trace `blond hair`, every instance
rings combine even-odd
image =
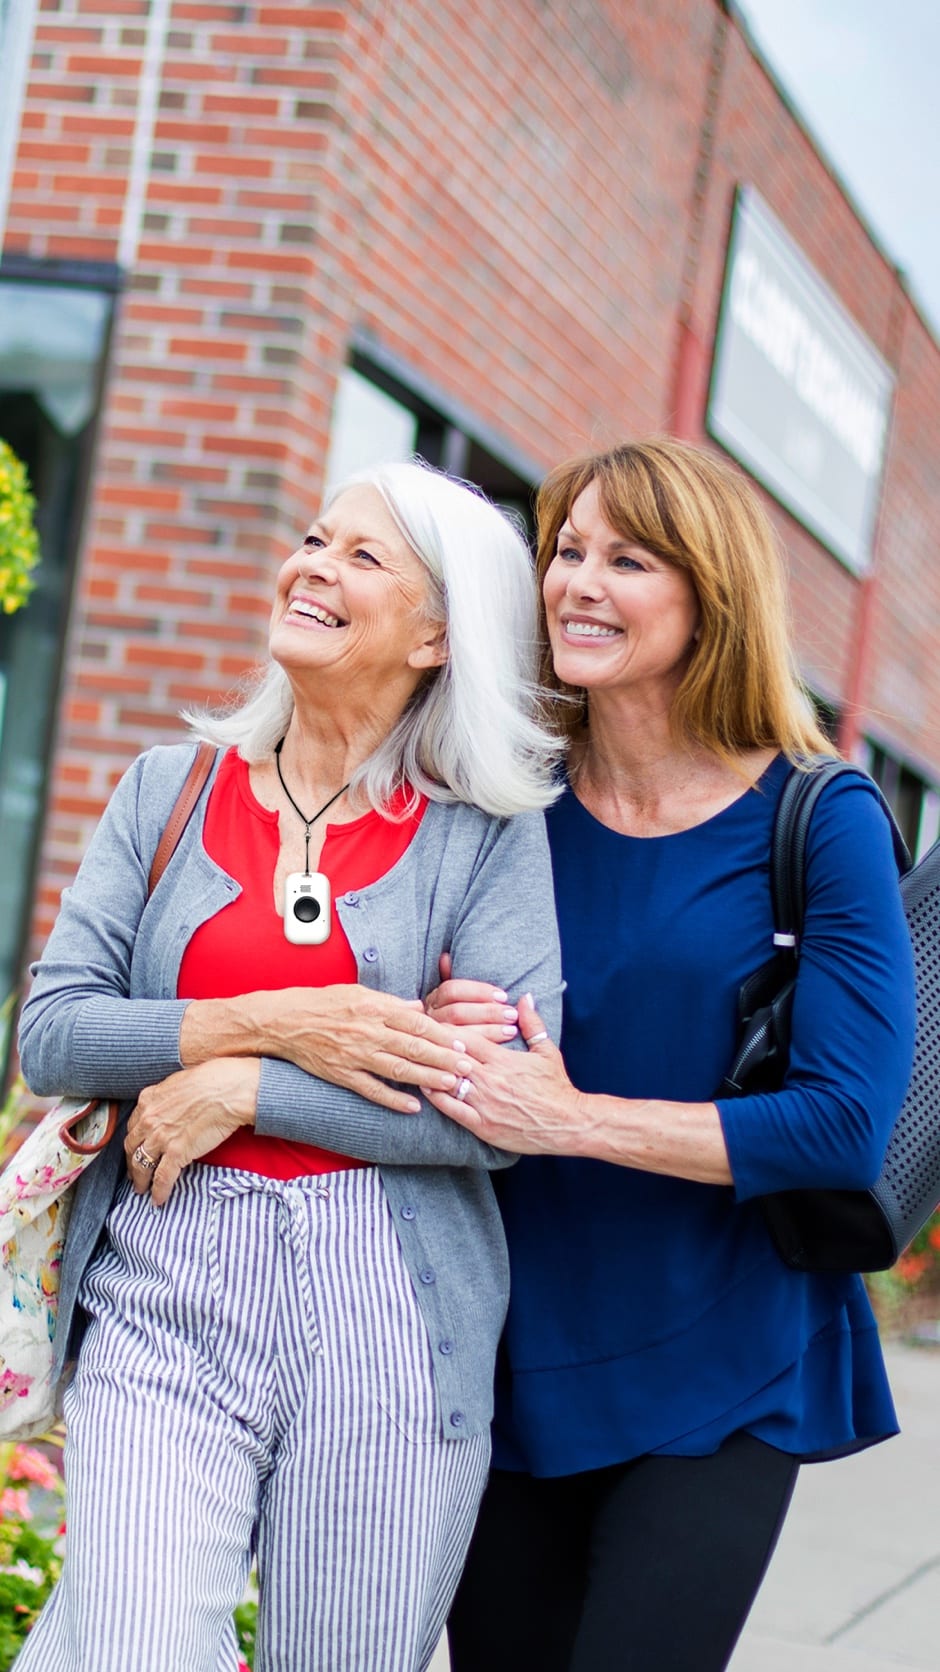
[[[699,638],[672,705],[673,733],[703,745],[730,762],[746,749],[775,747],[796,762],[809,754],[836,752],[817,722],[812,703],[797,674],[791,644],[783,561],[775,533],[754,491],[739,472],[706,450],[667,438],[623,445],[602,453],[579,456],[550,472],[537,498],[538,552],[537,565],[540,582],[555,554],[558,533],[581,492],[596,482],[603,517],[619,534],[686,571],[695,588],[701,615]],[[561,703],[559,725],[569,738],[584,723],[587,703]],[[579,694],[558,680],[546,645],[542,668],[543,682],[558,693]]]

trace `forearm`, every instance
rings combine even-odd
[[[419,1115],[403,1115],[383,1108],[354,1092],[307,1075],[292,1063],[268,1059],[262,1060],[255,1127],[259,1134],[319,1145],[370,1163],[470,1167],[492,1170],[510,1166],[515,1156],[475,1137],[437,1112],[424,1100]]]
[[[713,1185],[730,1185],[733,1181],[718,1109],[713,1103],[686,1103],[657,1100],[623,1099],[607,1095],[574,1093],[568,1123],[571,1147],[566,1153],[596,1158],[617,1165]]]
[[[182,1019],[179,1044],[181,1061],[184,1066],[196,1066],[214,1058],[224,1056],[289,1056],[287,1033],[283,1026],[286,1003],[278,1004],[279,995],[272,991],[256,991],[232,998],[213,1000],[193,1000],[188,1004]],[[314,1020],[313,1007],[316,1001],[316,989],[309,996],[311,1026]]]

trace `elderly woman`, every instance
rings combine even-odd
[[[463,1561],[488,1463],[493,1359],[507,1294],[505,1250],[488,1174],[509,1158],[438,1114],[415,1088],[467,1093],[466,1050],[421,1008],[445,947],[465,972],[495,971],[504,991],[493,1040],[515,1033],[511,995],[535,989],[552,1026],[560,980],[544,822],[554,744],[533,717],[537,600],[528,552],[507,518],[471,490],[419,465],[389,465],[338,490],[278,575],[270,633],[271,670],[240,711],[200,728],[225,751],[165,874],[148,902],[150,860],[193,756],[190,746],[151,749],[119,784],[57,921],[22,1016],[21,1055],[32,1088],[125,1099],[127,1127],[84,1177],[71,1224],[61,1285],[58,1362],[79,1356],[66,1393],[68,1536],[63,1577],[17,1662],[20,1672],[217,1672],[237,1666],[232,1616],[256,1552],[260,1577],[258,1672],[403,1672],[429,1663]]]
[[[662,441],[579,459],[551,474],[541,494],[539,566],[553,673],[569,738],[568,786],[547,815],[566,985],[561,1054],[547,1037],[551,1018],[519,1005],[527,1058],[467,1035],[474,1066],[468,1098],[432,1091],[434,1103],[480,1140],[526,1153],[498,1190],[510,1247],[512,1295],[498,1382],[493,1473],[450,1627],[454,1672],[616,1672],[717,1672],[726,1665],[778,1537],[799,1465],[853,1451],[894,1433],[896,1423],[874,1322],[860,1277],[794,1272],[776,1254],[760,1209],[760,1194],[804,1186],[862,1188],[874,1182],[911,1068],[914,1017],[912,960],[889,831],[871,784],[846,774],[823,789],[807,836],[805,917],[788,1070],[782,1089],[715,1101],[734,1054],[740,985],[773,955],[769,860],[774,812],[791,764],[829,747],[792,675],[779,556],[760,502],[740,476],[708,452]],[[501,1014],[485,990],[457,981],[430,996],[430,1015],[455,1025]]]

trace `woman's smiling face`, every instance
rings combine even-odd
[[[278,576],[269,640],[271,655],[293,679],[329,670],[331,677],[380,686],[395,679],[414,686],[423,670],[445,659],[443,627],[428,620],[428,581],[423,565],[404,538],[378,489],[365,483],[346,489],[311,527],[303,543],[282,566]]]
[[[591,690],[649,687],[670,699],[683,675],[699,624],[700,614],[695,588],[685,570],[637,545],[613,528],[603,515],[596,482],[591,482],[575,501],[558,535],[556,551],[543,580],[543,595],[556,675],[565,683]]]

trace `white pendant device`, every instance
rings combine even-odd
[[[319,945],[325,943],[331,932],[332,899],[330,881],[326,874],[309,870],[310,833],[313,824],[345,793],[348,783],[337,792],[308,820],[293,798],[284,780],[280,760],[283,737],[274,750],[277,774],[285,795],[305,827],[306,869],[302,872],[289,873],[285,880],[283,919],[284,933],[287,940],[294,945]]]
[[[286,940],[297,945],[321,945],[328,939],[331,931],[331,888],[329,878],[321,872],[294,872],[285,878],[283,923]]]

